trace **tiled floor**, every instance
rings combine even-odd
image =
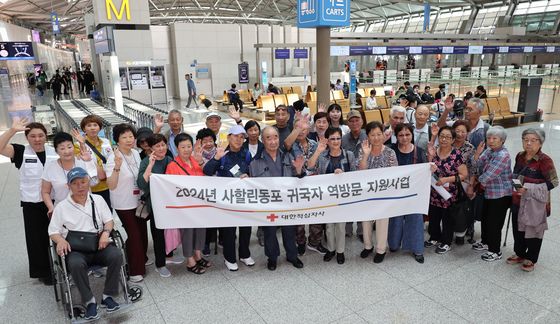
[[[299,271],[282,259],[275,273],[267,270],[264,252],[253,236],[251,251],[257,263],[252,269],[240,264],[239,272],[227,272],[220,255],[210,257],[215,265],[206,274],[199,276],[187,272],[184,265],[169,266],[173,277],[161,278],[149,265],[147,277],[141,285],[144,292],[143,298],[129,308],[108,316],[103,312],[100,322],[117,323],[358,323],[560,323],[560,245],[559,194],[558,189],[553,192],[553,214],[549,219],[550,230],[546,232],[540,260],[534,273],[525,273],[516,266],[507,265],[504,260],[487,264],[469,246],[455,247],[446,255],[437,255],[431,250],[426,251],[426,261],[423,265],[416,263],[410,255],[402,252],[390,253],[382,264],[374,265],[371,259],[364,260],[358,257],[363,245],[354,237],[347,241],[346,263],[339,266],[336,262],[324,263],[317,253],[309,251],[302,257],[305,267]],[[66,318],[60,304],[55,303],[53,290],[28,277],[22,216],[19,205],[18,172],[6,159],[0,158],[0,264],[0,323],[62,323]],[[543,149],[560,165],[560,120],[531,125],[544,128],[548,137]],[[525,126],[508,129],[509,138],[506,145],[513,155],[521,148],[520,135]],[[203,112],[187,113],[187,128],[197,128],[192,124]],[[103,281],[92,279],[95,292],[100,295]],[[504,256],[510,255],[513,243],[510,232]]]

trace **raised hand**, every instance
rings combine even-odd
[[[452,100],[451,97],[448,97],[445,101],[444,103],[446,111],[449,112],[453,112],[454,104],[453,98]]]
[[[85,139],[83,135],[82,135],[78,129],[74,128],[71,130],[71,134],[76,141],[81,145],[81,144],[85,144]]]
[[[30,122],[28,118],[14,118],[11,128],[14,132],[16,132],[25,131],[29,129],[27,126]]]
[[[202,146],[202,142],[200,139],[196,141],[193,150],[193,156],[197,162],[202,163],[203,159],[203,155],[202,154],[203,150]]]
[[[154,125],[156,129],[161,129],[164,125],[164,120],[163,116],[159,113],[158,113],[154,115]]]
[[[436,156],[436,150],[433,144],[431,143],[429,143],[427,148],[428,150],[428,156],[432,158]]]
[[[221,158],[227,154],[226,148],[222,146],[219,146],[216,150],[216,152],[214,157],[216,160],[220,160]]]
[[[327,139],[323,137],[323,138],[320,139],[318,144],[317,151],[322,152],[324,152],[327,148],[328,139]]]
[[[241,117],[239,111],[236,110],[235,107],[229,107],[228,110],[228,115],[237,122],[238,121],[242,118]]]
[[[370,145],[369,141],[366,140],[362,142],[361,146],[363,154],[364,157],[368,157],[371,153],[371,148],[372,150],[371,143]]]
[[[477,147],[475,154],[475,159],[478,159],[484,150],[486,145],[486,144],[483,140]]]
[[[390,127],[384,132],[385,138],[384,140],[385,142],[391,139],[393,131],[391,127]]]
[[[155,163],[157,159],[156,156],[155,152],[153,152],[150,154],[149,161],[149,165],[153,166]]]
[[[320,103],[318,106],[318,110],[316,111],[321,112],[327,112],[327,107],[324,103]]]
[[[91,161],[92,158],[91,153],[88,149],[88,147],[84,144],[86,143],[79,143],[80,150],[80,154],[79,158],[84,161],[87,161],[85,162]]]
[[[119,169],[121,168],[123,161],[123,157],[121,152],[117,149],[114,153],[114,161],[115,165],[114,168]]]
[[[437,137],[439,132],[439,127],[436,123],[432,123],[434,124],[431,124],[431,134],[433,138]]]
[[[293,167],[296,169],[297,174],[301,174],[303,167],[305,163],[305,160],[303,155],[298,155],[292,162]]]

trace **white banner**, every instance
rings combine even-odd
[[[157,228],[163,229],[176,228],[199,228],[220,227],[290,225],[331,223],[372,220],[416,213],[427,214],[429,209],[430,181],[431,175],[429,163],[414,165],[350,172],[336,175],[332,174],[297,178],[231,178],[164,175],[151,175],[150,180],[151,199]]]

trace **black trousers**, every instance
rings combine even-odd
[[[110,190],[109,189],[105,190],[96,192],[93,193],[102,196],[112,213],[112,211],[113,211],[110,198]]]
[[[48,210],[46,206],[43,202],[37,203],[22,202],[24,223],[24,227],[29,267],[29,274],[31,278],[42,278],[51,277],[49,251],[49,241],[48,228],[50,220],[47,215]]]
[[[89,284],[88,271],[89,266],[96,265],[108,267],[105,281],[104,294],[115,297],[119,291],[120,270],[123,263],[123,257],[121,252],[115,245],[108,245],[105,249],[92,253],[83,253],[72,251],[67,255],[66,259],[69,270],[82,298],[82,302],[85,303],[94,297]]]
[[[235,100],[233,100],[232,103],[234,106],[236,110],[241,111],[243,110],[243,101],[242,101],[239,99]]]
[[[485,199],[481,224],[482,243],[488,245],[488,252],[499,253],[500,251],[500,247],[503,227],[506,216],[507,210],[511,205],[511,195],[496,199]]]
[[[226,228],[220,228],[220,233],[223,239],[223,251],[225,260],[231,263],[236,263],[237,261],[236,252],[235,248],[236,244],[235,240],[237,227],[228,227]],[[250,253],[249,246],[251,234],[251,227],[239,227],[239,246],[238,248],[239,258],[250,258]]]
[[[453,219],[449,213],[448,209],[430,205],[429,210],[429,221],[428,232],[430,235],[430,240],[433,240],[450,246],[453,238],[454,230],[454,223]]]
[[[264,242],[265,254],[268,258],[270,260],[276,261],[280,254],[280,250],[277,235],[277,226],[263,226],[264,236]],[[291,261],[295,260],[297,257],[296,234],[297,230],[297,226],[281,226],[283,245],[286,252],[287,259]]]
[[[512,221],[514,241],[514,251],[516,255],[525,259],[532,261],[533,263],[537,263],[540,251],[542,245],[543,239],[535,238],[525,238],[525,232],[519,231],[518,228],[518,207],[512,205]]]
[[[153,241],[153,245],[155,257],[155,264],[157,268],[165,267],[166,263],[166,254],[165,241],[164,230],[156,228],[153,214],[151,214],[149,220],[150,218],[150,229]]]

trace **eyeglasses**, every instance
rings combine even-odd
[[[341,137],[333,137],[335,138],[330,138],[327,140],[332,141],[340,141],[341,139]]]
[[[536,139],[523,139],[523,141],[522,139],[523,143],[527,143],[534,144],[538,142],[540,143],[540,140]]]
[[[454,137],[450,136],[439,136],[439,139],[442,140],[450,140]]]

